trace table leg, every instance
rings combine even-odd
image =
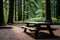
[[[25,28],[24,31],[25,32],[28,30]]]
[[[40,29],[40,25],[36,25],[35,37],[36,38],[37,38],[40,30],[38,29]]]
[[[53,31],[50,26],[51,25],[47,25],[47,27],[49,31],[51,36],[54,37],[54,35]]]
[[[26,25],[28,28],[29,24],[30,23],[25,23],[28,25]]]
[[[37,38],[39,33],[39,32],[38,28],[35,32],[35,38]]]

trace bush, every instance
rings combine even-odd
[[[41,22],[45,20],[45,18],[41,17],[37,17],[39,18],[32,18],[24,21],[32,21],[37,22]]]
[[[52,18],[52,22],[55,23],[57,22],[57,19],[56,18]]]
[[[43,17],[38,17],[36,18],[31,18],[27,20],[23,21],[26,22],[41,22],[45,21],[45,18]],[[60,19],[54,18],[52,16],[52,22],[55,23],[60,23]]]
[[[60,23],[60,19],[54,18],[52,18],[52,22],[55,23]]]

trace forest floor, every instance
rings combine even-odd
[[[34,34],[29,31],[26,31],[29,33],[24,33],[23,31],[25,30],[21,28],[23,26],[20,24],[15,24],[13,25],[7,25],[13,27],[9,29],[0,29],[0,40],[58,40],[60,39],[60,25],[54,25],[50,26],[53,28],[57,28],[57,30],[53,31],[55,36],[54,38],[48,38],[49,36],[48,37],[49,33],[48,31],[41,31],[40,36],[42,38],[37,39],[33,39],[35,38],[32,36],[30,36]],[[44,33],[43,34],[43,32],[44,32]],[[46,37],[46,35],[47,35],[47,36]]]

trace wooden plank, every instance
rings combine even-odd
[[[35,27],[30,27],[22,26],[22,28],[32,30],[36,30]]]
[[[38,24],[45,23],[43,24],[48,23],[50,22],[25,22],[28,24]]]
[[[22,26],[22,28],[32,30],[36,30],[36,27],[30,27]],[[49,28],[45,27],[40,27],[39,30],[49,30]],[[58,30],[55,28],[50,28],[50,30]]]

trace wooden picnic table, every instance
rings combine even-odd
[[[34,29],[36,29],[35,32],[35,38],[37,38],[40,30],[42,30],[41,27],[41,25],[46,25],[48,30],[49,31],[51,36],[54,36],[54,34],[50,26],[51,25],[53,24],[50,22],[26,22],[26,27],[30,27],[29,24],[34,24],[36,28]],[[24,31],[26,32],[26,28]],[[33,27],[33,26],[32,25],[32,27]],[[44,30],[44,29],[43,28],[43,30]]]

